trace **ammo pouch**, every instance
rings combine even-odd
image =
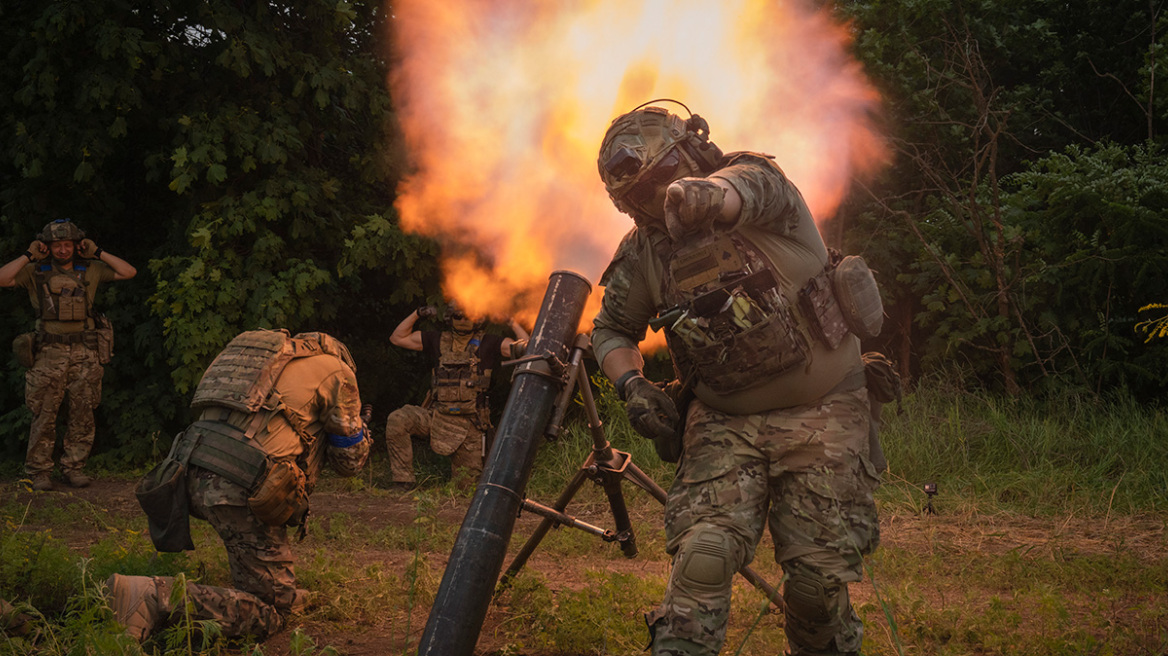
[[[135,495],[148,520],[148,527],[152,543],[159,552],[177,552],[194,549],[189,526],[189,505],[186,480],[187,469],[185,460],[176,453],[183,438],[182,432],[176,437],[169,455],[142,478],[135,487]]]
[[[798,292],[799,305],[805,317],[811,319],[811,333],[830,349],[835,350],[849,333],[849,326],[845,320],[828,272],[824,271],[809,280]]]
[[[30,332],[19,335],[13,340],[12,345],[13,352],[16,356],[19,365],[25,368],[32,368],[35,362],[36,342],[36,332]]]
[[[94,316],[95,324],[95,329],[92,331],[95,335],[96,339],[95,348],[98,358],[100,364],[108,364],[111,360],[113,356],[113,349],[114,333],[112,324],[104,314],[98,314]]]

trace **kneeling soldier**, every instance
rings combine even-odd
[[[160,551],[192,549],[187,514],[210,522],[225,544],[235,589],[187,583],[185,600],[194,606],[194,619],[215,619],[227,637],[251,635],[260,641],[282,628],[288,615],[303,608],[308,592],[297,588],[286,527],[305,525],[309,498],[326,457],[341,476],[357,474],[368,458],[370,441],[364,428],[371,408],[362,408],[352,358],[343,343],[324,333],[303,333],[290,338],[286,330],[242,332],[220,353],[204,375],[195,392],[192,407],[201,412],[197,420],[178,437],[169,457],[138,484],[137,495],[150,521],[151,536]],[[107,582],[112,609],[129,634],[142,641],[167,624],[173,613],[184,610],[171,604],[173,578],[114,575]]]

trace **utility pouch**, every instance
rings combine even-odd
[[[94,316],[95,326],[94,332],[96,336],[96,342],[95,349],[97,352],[99,363],[104,365],[109,363],[113,356],[114,333],[112,324],[104,314],[98,314]]]
[[[136,486],[135,495],[148,520],[148,527],[152,543],[159,552],[177,552],[195,549],[190,533],[189,520],[189,505],[186,480],[187,468],[183,460],[175,457],[175,448],[171,454],[143,477]],[[175,439],[176,449],[182,439],[181,432]]]
[[[798,292],[800,308],[810,321],[814,335],[830,349],[836,349],[849,331],[834,292],[827,272],[823,272],[810,279]]]
[[[296,526],[302,522],[308,511],[308,496],[306,488],[306,476],[293,460],[281,460],[272,463],[264,479],[256,491],[248,500],[248,506],[259,520],[271,526]]]
[[[683,451],[684,435],[687,414],[689,405],[695,397],[692,386],[684,384],[681,380],[675,379],[666,383],[656,383],[673,402],[678,413],[679,418],[672,435],[668,438],[657,438],[653,439],[655,451],[664,462],[675,463],[679,462]]]
[[[891,361],[880,352],[867,352],[862,355],[867,389],[869,398],[871,418],[869,437],[869,459],[879,472],[887,471],[887,463],[879,438],[882,410],[884,405],[895,400],[899,402],[902,396],[901,379]]]
[[[13,340],[12,345],[13,351],[16,356],[18,363],[25,368],[32,368],[35,361],[36,332],[30,332],[19,335]]]
[[[226,423],[207,420],[197,420],[188,429],[188,433],[193,433],[190,438],[197,440],[197,444],[190,456],[190,463],[213,472],[250,491],[255,490],[259,482],[264,479],[269,463],[265,452],[252,445],[241,430]]]
[[[86,319],[86,311],[87,299],[84,287],[69,287],[61,290],[58,300],[58,319],[62,321],[79,321]]]
[[[844,320],[853,333],[862,339],[870,339],[880,335],[883,319],[883,306],[878,286],[871,271],[861,256],[847,256],[831,271],[831,282]]]

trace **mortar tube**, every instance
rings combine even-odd
[[[459,531],[418,648],[418,656],[472,656],[506,556],[508,543],[521,507],[537,449],[549,421],[563,382],[561,366],[566,364],[592,286],[586,278],[571,271],[553,271],[527,349],[527,356],[541,356],[517,365],[512,380],[512,386],[486,466]]]

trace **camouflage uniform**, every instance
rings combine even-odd
[[[91,309],[99,284],[115,279],[115,273],[110,267],[97,260],[86,260],[70,270],[50,263],[29,263],[16,275],[15,283],[28,291],[31,302],[38,312],[36,356],[34,366],[26,372],[25,402],[33,416],[24,472],[33,478],[49,474],[53,468],[53,451],[56,441],[56,420],[61,405],[68,391],[68,420],[60,466],[65,475],[79,474],[85,465],[95,439],[94,411],[101,399],[103,368],[99,360],[92,331],[95,327],[93,315],[72,320],[62,320],[46,317],[38,287],[43,284],[59,304],[60,294],[83,288],[86,305]]]
[[[406,405],[389,414],[386,424],[386,438],[393,483],[414,483],[412,435],[428,437],[433,451],[439,455],[449,456],[457,483],[463,486],[474,486],[483,470],[483,447],[486,433],[490,428],[489,406],[486,392],[491,373],[501,362],[500,350],[503,336],[476,332],[467,342],[467,351],[474,351],[464,364],[477,385],[469,390],[475,397],[468,406],[453,412],[440,400],[434,400],[436,389],[431,389],[431,399],[426,406]],[[422,331],[423,352],[438,367],[443,362],[441,339],[451,339],[451,332]]]
[[[192,465],[187,480],[191,516],[209,521],[224,542],[235,589],[193,584],[187,585],[187,598],[195,607],[194,619],[214,619],[220,623],[227,637],[251,635],[261,640],[282,628],[287,616],[304,603],[304,592],[296,589],[292,554],[285,526],[271,526],[259,520],[248,507],[249,490],[216,473]],[[355,375],[345,363],[331,355],[324,354],[290,360],[275,384],[275,392],[308,435],[317,439],[305,445],[283,413],[275,413],[254,440],[272,460],[293,459],[307,464],[307,490],[310,494],[326,457],[339,474],[347,476],[357,473],[368,458],[370,441],[364,435],[361,406]],[[168,577],[156,577],[160,600],[172,585]]]
[[[653,638],[653,654],[716,655],[724,642],[734,573],[751,562],[766,521],[776,546],[776,557],[788,578],[783,591],[787,608],[786,629],[791,654],[838,654],[859,652],[863,629],[848,600],[846,584],[862,578],[862,558],[877,546],[879,535],[873,494],[879,481],[868,457],[869,410],[858,340],[850,334],[834,349],[812,339],[806,364],[738,391],[720,394],[699,380],[686,414],[681,461],[666,504],[667,551],[674,556],[671,577],[662,605],[646,616]],[[748,236],[773,263],[784,293],[790,296],[805,281],[822,271],[829,257],[801,195],[768,157],[749,153],[729,154],[711,175],[729,181],[742,199],[741,215],[732,229]],[[593,343],[598,361],[617,348],[633,348],[644,335],[648,320],[667,307],[666,263],[672,247],[662,225],[638,218],[637,227],[626,236],[602,280],[605,290],[601,312],[596,316]]]

